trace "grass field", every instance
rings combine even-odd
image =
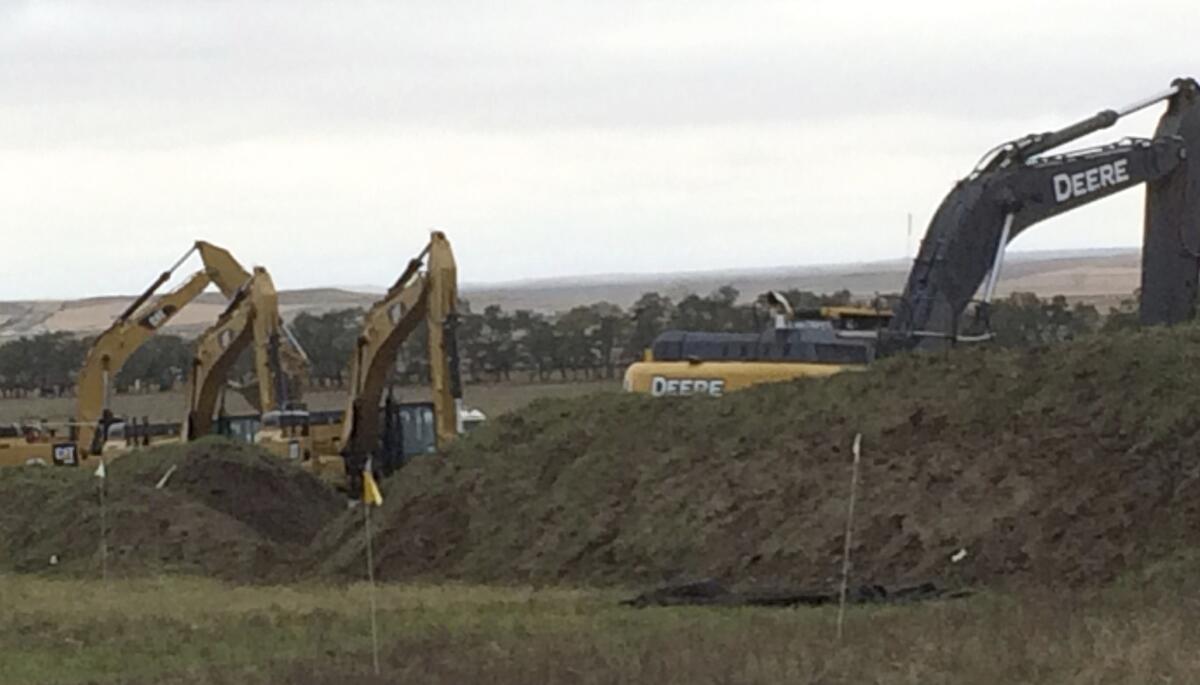
[[[74,683],[250,683],[626,683],[1186,683],[1200,671],[1200,615],[1194,590],[1183,596],[1162,584],[1130,584],[1093,594],[998,595],[904,607],[850,608],[843,642],[835,638],[836,609],[632,609],[617,605],[623,593],[557,589],[487,588],[467,586],[383,586],[379,592],[382,677],[372,676],[368,586],[233,587],[206,580],[181,578],[83,582],[0,575],[0,681],[6,685]]]
[[[510,411],[541,397],[572,397],[592,392],[620,390],[619,380],[552,383],[508,383],[469,385],[463,390],[467,406],[480,409],[491,417]],[[115,414],[125,416],[148,416],[155,421],[181,421],[185,412],[184,396],[181,392],[117,395],[113,401]],[[75,398],[30,398],[26,399],[0,399],[0,422],[43,419],[53,422],[67,421],[75,414]],[[317,391],[306,394],[306,401],[312,410],[344,409],[345,393],[338,391]],[[429,398],[426,388],[401,388],[396,399],[403,401],[420,401]],[[232,413],[249,412],[249,406],[234,393],[229,393],[227,409]]]

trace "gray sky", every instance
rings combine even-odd
[[[651,1],[366,2],[167,0],[85,2],[0,0],[0,220],[3,230],[0,299],[71,297],[138,291],[199,237],[229,247],[245,264],[265,264],[281,288],[339,284],[387,284],[438,226],[454,243],[463,282],[481,282],[579,274],[738,268],[888,259],[905,254],[905,213],[915,215],[914,244],[945,193],[992,145],[1031,131],[1054,128],[1160,90],[1178,75],[1200,75],[1200,4],[1194,0],[961,2]],[[1048,223],[1021,236],[1014,249],[1134,246],[1140,241],[1142,191],[1134,191]],[[1160,108],[1093,139],[1151,134]]]

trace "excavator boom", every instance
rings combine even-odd
[[[1043,154],[1086,134],[1109,127],[1123,115],[1157,102],[1153,97],[1119,110],[1109,110],[1059,131],[1026,137],[1002,146],[955,187],[940,205],[923,240],[892,322],[881,340],[884,352],[897,348],[936,347],[959,337],[959,319],[985,281],[984,301],[991,299],[1001,266],[1004,247],[1025,229],[1043,220],[1143,183],[1149,184],[1143,268],[1142,315],[1146,323],[1173,323],[1192,317],[1196,294],[1197,260],[1200,238],[1200,170],[1189,168],[1200,160],[1200,90],[1194,80],[1181,79],[1157,99],[1169,98],[1169,106],[1153,139],[1134,139],[1107,146],[1052,156]]]
[[[380,404],[400,347],[422,321],[427,324],[437,444],[444,447],[457,437],[461,390],[458,374],[454,331],[457,299],[456,266],[450,245],[442,232],[433,232],[430,242],[417,258],[411,260],[401,276],[385,295],[368,310],[350,364],[350,391],[343,423],[342,450],[348,476],[353,483],[368,458],[377,451],[381,438]]]
[[[77,441],[84,455],[100,454],[109,422],[108,403],[114,378],[128,358],[181,309],[201,294],[210,283],[215,284],[224,296],[235,299],[251,281],[251,274],[225,249],[204,241],[198,241],[169,269],[161,274],[92,344],[78,379]],[[259,353],[263,360],[267,354],[278,356],[283,373],[279,374],[280,382],[259,393],[253,401],[268,408],[289,399],[298,399],[301,388],[301,379],[307,374],[307,359],[292,337],[278,335],[284,324],[277,314],[270,322],[263,322],[254,332],[259,350],[276,349],[273,353]],[[204,266],[177,289],[157,299],[155,293],[193,252],[199,252]],[[270,286],[270,297],[275,299],[274,287]],[[293,379],[284,385],[283,377]]]
[[[85,456],[100,454],[105,439],[107,417],[102,421],[116,375],[129,357],[186,305],[200,295],[210,282],[208,275],[201,271],[194,274],[180,287],[157,300],[152,306],[130,312],[118,319],[92,343],[78,378],[77,443]]]
[[[274,366],[280,371],[271,376],[272,380],[268,387],[262,387],[262,378],[269,378],[260,374],[256,383],[239,389],[248,402],[259,412],[266,412],[288,402],[301,400],[303,393],[303,385],[309,374],[309,361],[301,346],[288,331],[282,318],[277,313],[271,318],[258,317],[254,319],[254,334],[256,362],[260,372],[265,363],[264,354],[269,354],[274,360]],[[212,280],[226,297],[232,298],[251,280],[252,274],[246,271],[228,251],[204,241],[197,241],[196,246]],[[269,284],[270,294],[260,293],[255,297],[258,311],[267,311],[265,298],[269,297],[275,300],[268,308],[278,313],[277,296],[273,284]]]
[[[427,314],[431,383],[435,407],[435,426],[439,444],[446,445],[453,441],[462,430],[460,423],[462,397],[461,378],[458,372],[459,366],[457,339],[457,266],[449,244],[441,233],[435,233],[430,242],[428,276],[430,291],[427,300]]]
[[[184,435],[190,440],[211,432],[214,411],[231,369],[243,351],[253,342],[257,385],[257,403],[263,412],[284,409],[282,403],[287,394],[279,388],[285,381],[279,353],[281,344],[277,294],[270,276],[263,267],[255,267],[252,277],[238,292],[214,325],[204,332],[197,341],[190,374],[188,391],[189,405]]]
[[[237,293],[250,279],[251,275],[232,255],[228,250],[204,241],[196,241],[193,248],[200,254],[205,272],[213,283],[226,298],[233,298]]]
[[[213,417],[222,388],[230,370],[251,341],[253,331],[251,323],[254,313],[244,292],[239,294],[211,327],[205,331],[197,341],[189,375],[188,390],[188,409],[183,432],[184,438],[190,441],[211,433],[213,426]]]

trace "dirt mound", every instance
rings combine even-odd
[[[240,581],[268,581],[294,577],[311,537],[344,507],[339,496],[316,479],[251,447],[218,440],[205,440],[194,444],[156,448],[116,459],[108,465],[105,521],[108,531],[109,569],[119,575],[166,572],[193,573]],[[7,546],[0,568],[88,575],[100,573],[100,531],[99,480],[88,470],[27,467],[0,471],[0,501],[6,503],[0,516],[0,550]],[[154,487],[172,466],[174,470],[163,489]]]
[[[114,464],[115,473],[124,474],[147,486],[154,486],[170,468],[174,467],[165,488],[181,493],[239,521],[267,539],[282,544],[307,545],[321,529],[345,507],[343,498],[318,479],[250,445],[211,438],[186,445],[174,446],[141,454],[135,454]]]
[[[760,387],[721,398],[654,399],[617,393],[538,402],[464,437],[445,457],[419,459],[384,484],[386,505],[376,513],[378,575],[383,578],[649,586],[710,577],[729,588],[792,587],[822,593],[837,586],[853,436],[861,431],[864,447],[853,551],[852,586],[1087,585],[1108,582],[1125,571],[1200,545],[1200,328],[1097,338],[1021,352],[975,349],[888,360],[863,373]],[[344,512],[340,496],[316,479],[248,446],[211,440],[131,454],[109,464],[107,511],[111,570],[119,575],[178,570],[240,581],[276,581],[299,577],[361,577],[363,559],[362,510]],[[0,471],[0,570],[98,574],[99,528],[97,481],[89,470],[25,467]],[[174,466],[166,488],[154,485]]]
[[[760,387],[721,398],[656,399],[618,394],[535,404],[470,435],[443,459],[419,460],[387,483],[378,547],[379,573],[385,579],[436,577],[478,581],[644,585],[708,576],[735,586],[776,583],[819,590],[833,586],[839,574],[853,435],[863,433],[864,449],[855,533],[853,582],[900,586],[932,581],[940,585],[1037,583],[1054,586],[1105,583],[1127,569],[1200,542],[1200,329],[1190,328],[1098,338],[1020,352],[979,349],[887,360],[864,373]],[[345,516],[314,543],[321,573],[361,572],[361,520]]]

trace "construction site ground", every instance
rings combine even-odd
[[[383,581],[384,658],[392,675],[424,673],[434,682],[468,682],[490,672],[503,682],[638,680],[664,682],[919,682],[959,682],[1185,682],[1199,665],[1195,578],[1200,534],[1200,328],[1190,327],[1092,338],[1022,351],[975,348],[889,359],[862,373],[759,387],[720,398],[658,399],[612,392],[541,400],[490,421],[442,455],[417,460],[383,483],[385,504],[373,512],[375,576]],[[192,445],[150,449],[109,463],[105,504],[106,564],[101,560],[99,481],[89,469],[23,467],[0,471],[1,647],[36,643],[46,660],[0,667],[0,682],[332,682],[362,670],[369,643],[363,513],[313,476],[246,446],[210,438]],[[736,589],[836,590],[840,580],[854,435],[862,433],[862,462],[853,528],[851,583],[895,587],[924,582],[976,592],[972,598],[904,607],[852,608],[845,642],[834,640],[835,610],[620,608],[619,600],[662,584],[709,578]],[[190,645],[129,675],[104,662],[105,649],[141,639],[145,624]],[[48,655],[61,648],[76,656],[55,662]],[[90,681],[71,668],[94,668]]]
[[[600,391],[620,389],[619,380],[559,379],[529,382],[516,376],[511,381],[468,384],[466,388],[470,407],[479,409],[489,416],[496,416],[522,407],[535,399],[573,397]],[[113,410],[118,416],[146,417],[155,422],[179,422],[186,411],[186,399],[183,389],[173,391],[118,394],[113,397]],[[0,423],[48,421],[53,424],[64,424],[73,419],[76,409],[75,397],[0,398]],[[305,393],[305,401],[310,410],[344,410],[347,392],[335,389],[312,389]],[[398,386],[395,399],[399,401],[429,401],[427,386]],[[227,411],[232,414],[249,414],[253,409],[238,393],[231,392],[226,395]]]

